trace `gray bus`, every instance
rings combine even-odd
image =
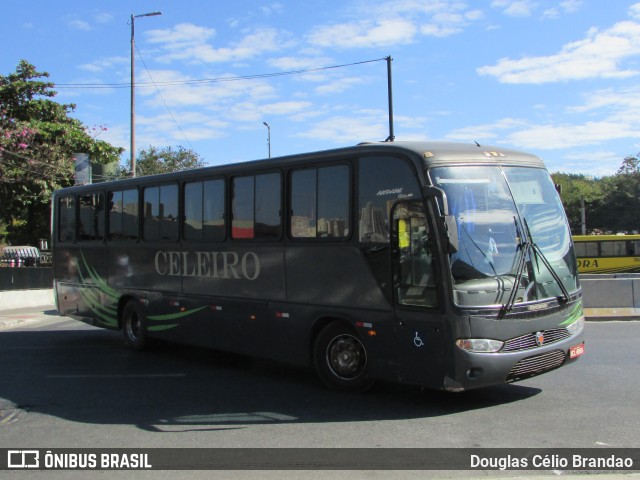
[[[522,380],[574,362],[584,351],[584,318],[574,250],[566,216],[547,170],[537,156],[501,148],[451,143],[391,142],[362,144],[348,148],[73,187],[57,191],[53,197],[52,233],[56,300],[59,313],[104,328],[121,330],[127,344],[139,350],[156,338],[312,367],[329,388],[360,392],[380,380],[458,391]]]

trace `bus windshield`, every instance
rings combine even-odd
[[[456,219],[458,234],[458,250],[449,255],[454,288],[454,300],[459,306],[500,306],[509,311],[515,304],[557,298],[569,300],[568,295],[578,289],[576,265],[569,229],[562,206],[547,170],[525,167],[471,166],[436,167],[430,172],[434,184],[446,192],[450,213]]]

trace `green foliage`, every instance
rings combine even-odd
[[[640,230],[640,217],[638,213],[640,209],[640,161],[638,156],[631,156],[624,159],[616,175],[604,177],[599,179],[574,174],[556,173],[552,175],[554,182],[562,187],[561,198],[569,219],[570,224],[573,234],[581,234],[581,207],[584,201],[586,216],[586,222],[587,232],[631,232]]]
[[[48,237],[49,202],[53,191],[73,184],[74,168],[72,157],[74,153],[89,153],[92,162],[107,163],[118,161],[123,149],[114,147],[106,142],[95,139],[80,121],[69,116],[76,106],[72,104],[60,104],[50,99],[56,95],[53,82],[44,81],[49,75],[45,72],[38,72],[34,66],[23,60],[18,65],[15,73],[0,77],[0,221],[7,226],[7,240],[13,243],[35,243],[38,239]],[[26,225],[18,220],[26,220]]]
[[[204,163],[196,152],[179,146],[175,150],[171,147],[160,148],[149,146],[147,150],[142,150],[137,154],[136,169],[137,176],[143,176],[184,170],[205,167]]]

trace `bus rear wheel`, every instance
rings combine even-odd
[[[122,313],[122,331],[125,342],[127,345],[137,351],[141,351],[148,346],[148,341],[146,331],[146,322],[144,314],[139,304],[135,301],[131,299],[125,306]]]
[[[361,392],[370,388],[375,382],[367,376],[367,355],[365,347],[358,337],[357,333],[341,322],[333,322],[323,329],[318,336],[314,345],[314,364],[318,375],[325,385],[334,390],[354,392]]]

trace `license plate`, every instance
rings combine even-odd
[[[576,358],[580,356],[584,353],[584,343],[579,345],[574,346],[569,349],[569,358],[572,359]]]

